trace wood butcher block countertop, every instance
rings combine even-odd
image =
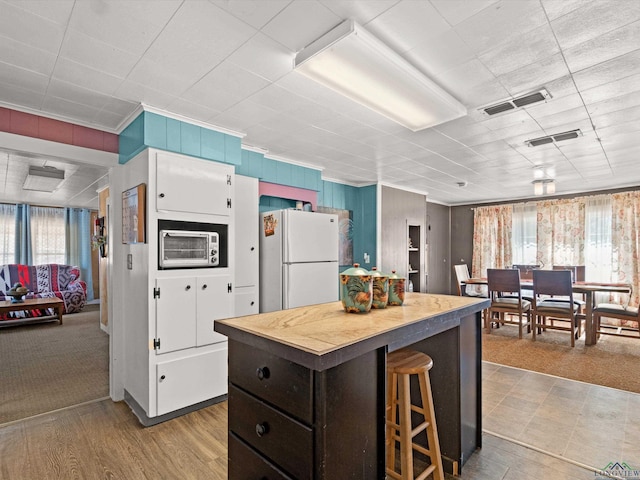
[[[407,293],[403,306],[389,306],[385,309],[373,309],[368,313],[346,313],[340,301],[279,311],[215,321],[214,329],[229,338],[261,349],[314,370],[322,371],[340,364],[365,353],[388,345],[390,351],[415,343],[420,340],[459,326],[461,318],[474,314],[489,306],[489,300],[457,296],[415,293]]]

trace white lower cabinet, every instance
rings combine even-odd
[[[258,291],[256,286],[250,286],[246,287],[237,287],[235,291],[235,317],[249,315],[258,313]]]
[[[213,351],[164,362],[159,362],[156,367],[157,393],[157,414],[162,415],[227,393],[227,342],[220,342]]]
[[[227,338],[213,330],[214,320],[231,317],[234,309],[230,275],[226,274],[219,275],[205,275],[163,278],[157,278],[154,294],[156,302],[156,333],[155,342],[157,354],[163,354],[179,350],[221,342]]]

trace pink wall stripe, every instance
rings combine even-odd
[[[259,181],[259,196],[263,195],[282,198],[311,203],[313,212],[317,210],[317,193],[316,191],[287,186]]]
[[[118,135],[74,124],[0,107],[0,131],[67,144],[114,153],[118,153]]]

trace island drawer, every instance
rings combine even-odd
[[[239,437],[289,474],[298,479],[313,478],[313,432],[311,428],[291,418],[230,384],[228,401],[229,417],[229,430]]]
[[[300,365],[270,354],[266,352],[236,341],[229,341],[229,376],[230,382],[250,392],[268,403],[274,405],[311,426],[313,419],[312,415],[313,395],[313,378],[312,371]]]
[[[292,478],[286,475],[257,452],[247,445],[236,436],[230,433],[228,446],[229,464],[229,478],[248,479],[275,480],[292,480]]]

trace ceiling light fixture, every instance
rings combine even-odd
[[[27,176],[23,185],[23,190],[29,190],[47,192],[53,192],[65,178],[65,172],[54,167],[44,167],[30,166],[28,172]]]
[[[550,195],[555,193],[556,189],[555,180],[546,178],[548,179],[540,179],[532,181],[534,188],[534,195],[538,196],[546,193]]]
[[[294,63],[295,70],[317,82],[381,114],[413,131],[418,131],[467,115],[466,107],[390,48],[352,20],[348,19],[297,53]]]

